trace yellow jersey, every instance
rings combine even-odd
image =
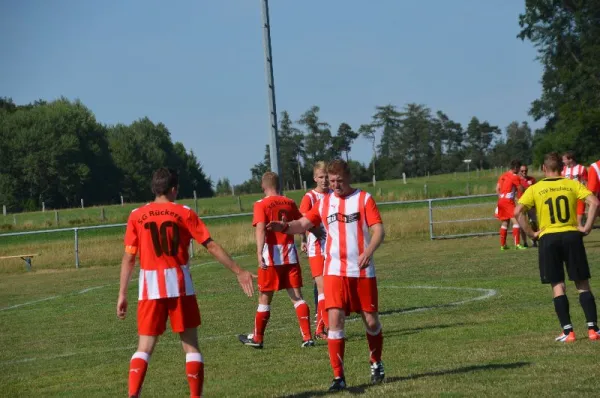
[[[526,190],[518,202],[528,210],[535,206],[540,230],[540,237],[548,233],[554,233],[572,231],[577,231],[577,200],[585,200],[585,198],[593,193],[579,182],[562,177],[554,177],[550,178],[546,178],[533,185]]]

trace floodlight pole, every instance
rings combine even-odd
[[[265,67],[269,96],[269,102],[270,122],[271,126],[270,131],[270,165],[271,171],[278,174],[279,179],[280,193],[283,189],[283,179],[280,170],[277,122],[275,94],[273,70],[272,53],[268,0],[262,0],[263,41],[265,57]]]

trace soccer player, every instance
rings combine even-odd
[[[189,256],[189,245],[192,238],[201,243],[215,259],[237,275],[238,282],[249,297],[253,294],[253,275],[239,266],[218,243],[211,239],[208,229],[196,213],[186,206],[174,203],[178,189],[178,176],[176,171],[164,168],[155,171],[152,178],[152,191],[156,196],[153,202],[132,211],[128,219],[125,237],[125,252],[121,263],[120,286],[116,311],[118,318],[125,319],[128,309],[127,290],[135,265],[136,255],[140,256],[139,297],[137,312],[137,321],[139,338],[138,347],[130,362],[129,375],[129,397],[139,397],[150,357],[159,337],[165,331],[167,318],[170,318],[172,331],[179,334],[186,357],[186,373],[191,397],[201,397],[204,378],[204,366],[198,343],[197,328],[200,324],[200,314],[188,264]]]
[[[531,187],[524,193],[515,209],[515,216],[532,239],[539,239],[539,266],[541,282],[552,286],[554,307],[563,331],[555,340],[559,342],[574,342],[575,338],[569,312],[569,303],[566,294],[564,264],[566,265],[568,276],[574,282],[579,294],[579,300],[587,321],[589,340],[600,340],[600,334],[597,324],[597,313],[595,301],[589,285],[590,272],[582,236],[589,234],[592,228],[594,216],[599,204],[598,199],[581,183],[560,176],[561,159],[557,152],[545,155],[543,168],[546,178]],[[583,227],[577,223],[576,214],[577,200],[584,200],[589,205],[587,223]],[[525,212],[535,206],[541,226],[539,232],[534,232],[525,221]]]
[[[561,174],[561,176],[577,181],[581,182],[582,184],[587,185],[588,176],[587,169],[582,165],[577,164],[575,157],[574,151],[566,151],[562,157],[562,161],[564,165]],[[585,213],[585,202],[581,200],[577,202],[577,221],[578,225],[583,225],[582,222],[583,216]]]
[[[520,160],[513,160],[511,163],[511,169],[500,176],[497,183],[496,192],[499,197],[496,210],[496,217],[501,221],[500,236],[501,250],[507,250],[506,240],[507,238],[509,221],[512,221],[513,235],[515,245],[517,249],[525,249],[520,243],[520,227],[513,215],[515,207],[514,199],[516,195],[520,196],[523,192],[523,188],[521,184],[521,180],[518,174],[521,164]]]
[[[599,200],[600,198],[600,160],[590,165],[588,179],[588,189],[596,195]],[[600,209],[599,212],[600,214]]]
[[[325,236],[323,223],[319,227],[323,232],[323,237],[319,240],[314,233],[308,232],[302,235],[302,243],[301,247],[303,252],[307,253],[312,276],[316,284],[318,296],[315,338],[319,339],[326,339],[327,337],[325,330],[328,326],[328,321],[327,314],[324,309],[325,299],[323,288],[323,272],[324,268]],[[313,178],[316,184],[315,188],[305,194],[300,205],[300,212],[304,215],[310,211],[320,199],[331,192],[328,181],[325,162],[319,161],[313,166]]]
[[[345,336],[344,329],[345,317],[352,312],[360,313],[365,325],[370,355],[371,383],[383,382],[384,376],[384,369],[382,361],[383,333],[378,314],[378,294],[374,264],[372,256],[384,239],[384,228],[376,203],[370,194],[350,186],[350,173],[348,164],[340,158],[328,164],[327,170],[330,187],[334,192],[326,195],[301,219],[289,222],[276,221],[268,224],[267,229],[293,234],[300,234],[315,226],[324,225],[326,230],[324,281],[325,305],[329,317],[328,346],[329,356],[334,375],[329,391],[338,391],[346,388],[344,369]]]
[[[259,291],[258,306],[255,316],[255,325],[253,333],[246,335],[242,334],[237,337],[242,344],[259,349],[263,348],[264,335],[270,315],[270,306],[274,292],[285,289],[294,305],[302,336],[302,342],[301,347],[311,347],[315,345],[311,335],[309,307],[302,297],[302,278],[296,246],[293,237],[285,234],[266,230],[266,226],[269,222],[277,220],[294,220],[302,217],[296,204],[292,199],[279,195],[279,185],[278,174],[271,172],[266,172],[262,177],[261,186],[266,197],[254,203],[253,216],[253,224],[255,231],[258,265],[258,285]]]
[[[521,165],[519,172],[521,179],[521,184],[524,190],[526,190],[532,185],[536,183],[536,179],[532,176],[528,176],[528,169],[527,165]],[[531,208],[528,212],[529,223],[534,231],[537,231],[537,220],[535,208]],[[528,248],[527,237],[523,228],[520,229],[521,235],[521,239],[524,241],[523,246]],[[537,248],[537,241],[533,240],[532,246]]]

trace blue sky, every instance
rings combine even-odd
[[[83,101],[95,114],[100,123],[129,123],[144,116],[167,125],[174,139],[195,152],[204,170],[214,181],[225,176],[237,184],[250,177],[250,167],[261,160],[269,137],[268,97],[266,88],[260,0],[175,0],[170,2],[149,0],[39,0],[17,1],[0,0],[0,96],[9,96],[19,105],[39,99],[51,100],[62,96]],[[473,115],[504,128],[513,120],[526,121],[538,128],[527,113],[531,101],[539,97],[541,70],[532,44],[518,40],[518,14],[524,11],[524,0],[301,0],[270,0],[270,9],[277,107],[278,111],[287,110],[295,120],[312,105],[320,106],[322,120],[330,123],[334,132],[342,121],[355,128],[369,121],[376,105],[394,104],[401,107],[410,102],[424,103],[434,111],[441,110],[465,126]],[[349,156],[366,164],[370,158],[369,142],[359,137]]]

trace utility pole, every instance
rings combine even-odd
[[[280,170],[278,138],[278,132],[274,82],[273,69],[272,49],[271,42],[269,13],[268,0],[262,0],[263,41],[265,57],[265,67],[269,96],[268,94],[269,101],[270,123],[270,165],[271,171],[277,173],[279,178],[280,194],[283,189],[283,179]]]

